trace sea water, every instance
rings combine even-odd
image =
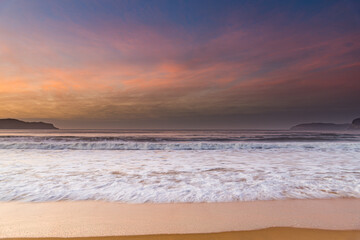
[[[360,199],[360,133],[352,132],[335,133],[245,130],[190,131],[120,130],[94,130],[8,131],[1,130],[0,135],[0,201],[28,201],[32,202],[68,200],[99,200],[132,203],[154,202],[158,203],[181,202],[218,202],[287,199],[310,199],[351,197]]]

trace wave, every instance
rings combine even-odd
[[[0,142],[0,149],[19,149],[50,150],[256,150],[287,149],[299,150],[302,149],[310,150],[312,149],[316,150],[327,149],[340,149],[345,150],[350,149],[353,151],[360,151],[360,143],[334,143],[334,148],[329,148],[325,146],[332,143],[320,143],[316,144],[304,143],[255,143],[233,142],[162,142],[164,143],[156,142]]]
[[[0,201],[21,201],[32,202],[69,200],[73,201],[82,200],[97,200],[134,203],[211,202],[244,201],[286,199],[301,199],[338,198],[351,197],[360,198],[360,178],[359,153],[350,150],[334,149],[340,143],[319,144],[308,150],[280,149],[261,151],[256,150],[232,151],[99,151],[28,151],[0,150]],[[349,148],[354,144],[348,144]]]
[[[18,135],[0,135],[0,142],[14,141],[27,142],[104,142],[102,141],[111,142],[187,142],[191,141],[192,142],[306,142],[321,141],[325,142],[334,141],[360,141],[360,134],[334,133],[299,133],[295,132],[283,133],[274,133],[270,132],[256,134],[252,133],[250,134],[233,132],[219,133],[206,132],[202,134],[192,134],[194,133],[182,134],[177,133],[171,134],[154,135],[152,134],[147,135],[139,134],[131,135],[111,136],[104,135],[98,136],[82,136],[60,135],[40,136]]]
[[[264,132],[200,132],[142,133],[111,133],[112,135],[88,135],[88,132],[75,136],[68,132],[54,135],[33,133],[27,136],[25,132],[15,136],[0,136],[0,201],[47,201],[70,200],[99,200],[138,203],[153,202],[212,202],[284,199],[353,197],[360,198],[360,168],[359,164],[360,146],[359,135],[344,134]]]

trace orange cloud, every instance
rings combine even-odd
[[[360,59],[357,54],[360,48],[360,34],[342,32],[342,36],[328,37],[291,29],[277,29],[268,25],[247,29],[235,27],[226,29],[211,37],[201,41],[180,29],[178,35],[166,28],[160,29],[145,24],[131,25],[113,25],[107,22],[104,27],[86,27],[68,20],[64,24],[50,20],[45,27],[38,22],[34,22],[32,29],[13,30],[4,23],[0,23],[0,89],[1,97],[0,116],[35,118],[119,118],[160,117],[199,114],[237,114],[282,108],[290,103],[294,106],[308,105],[308,101],[302,100],[305,95],[316,101],[314,105],[320,105],[333,95],[340,97],[336,90],[346,95],[346,88],[351,94],[360,88],[356,82]],[[318,92],[325,88],[329,94]]]

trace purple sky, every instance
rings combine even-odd
[[[1,0],[0,5],[0,118],[13,118],[50,121],[63,128],[285,128],[301,122],[349,122],[360,115],[360,1],[200,1],[160,1],[58,0]]]

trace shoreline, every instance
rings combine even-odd
[[[212,233],[246,231],[271,228],[296,228],[334,230],[360,230],[360,199],[319,199],[317,200],[281,200],[265,201],[218,203],[207,203],[131,204],[111,202],[89,201],[28,203],[18,202],[0,202],[0,238],[80,237],[125,236],[138,235],[185,234]]]
[[[360,239],[360,231],[350,230],[345,231],[337,230],[302,229],[300,228],[269,228],[265,229],[246,231],[225,232],[217,233],[184,234],[173,234],[151,235],[116,236],[90,237],[60,238],[47,238],[45,239],[58,240],[129,240],[206,240],[210,239],[223,240],[232,240],[243,239],[262,240],[267,239],[286,240],[290,239],[295,240],[307,240],[311,239],[324,240],[339,240]],[[6,240],[43,240],[46,238],[6,238]]]

